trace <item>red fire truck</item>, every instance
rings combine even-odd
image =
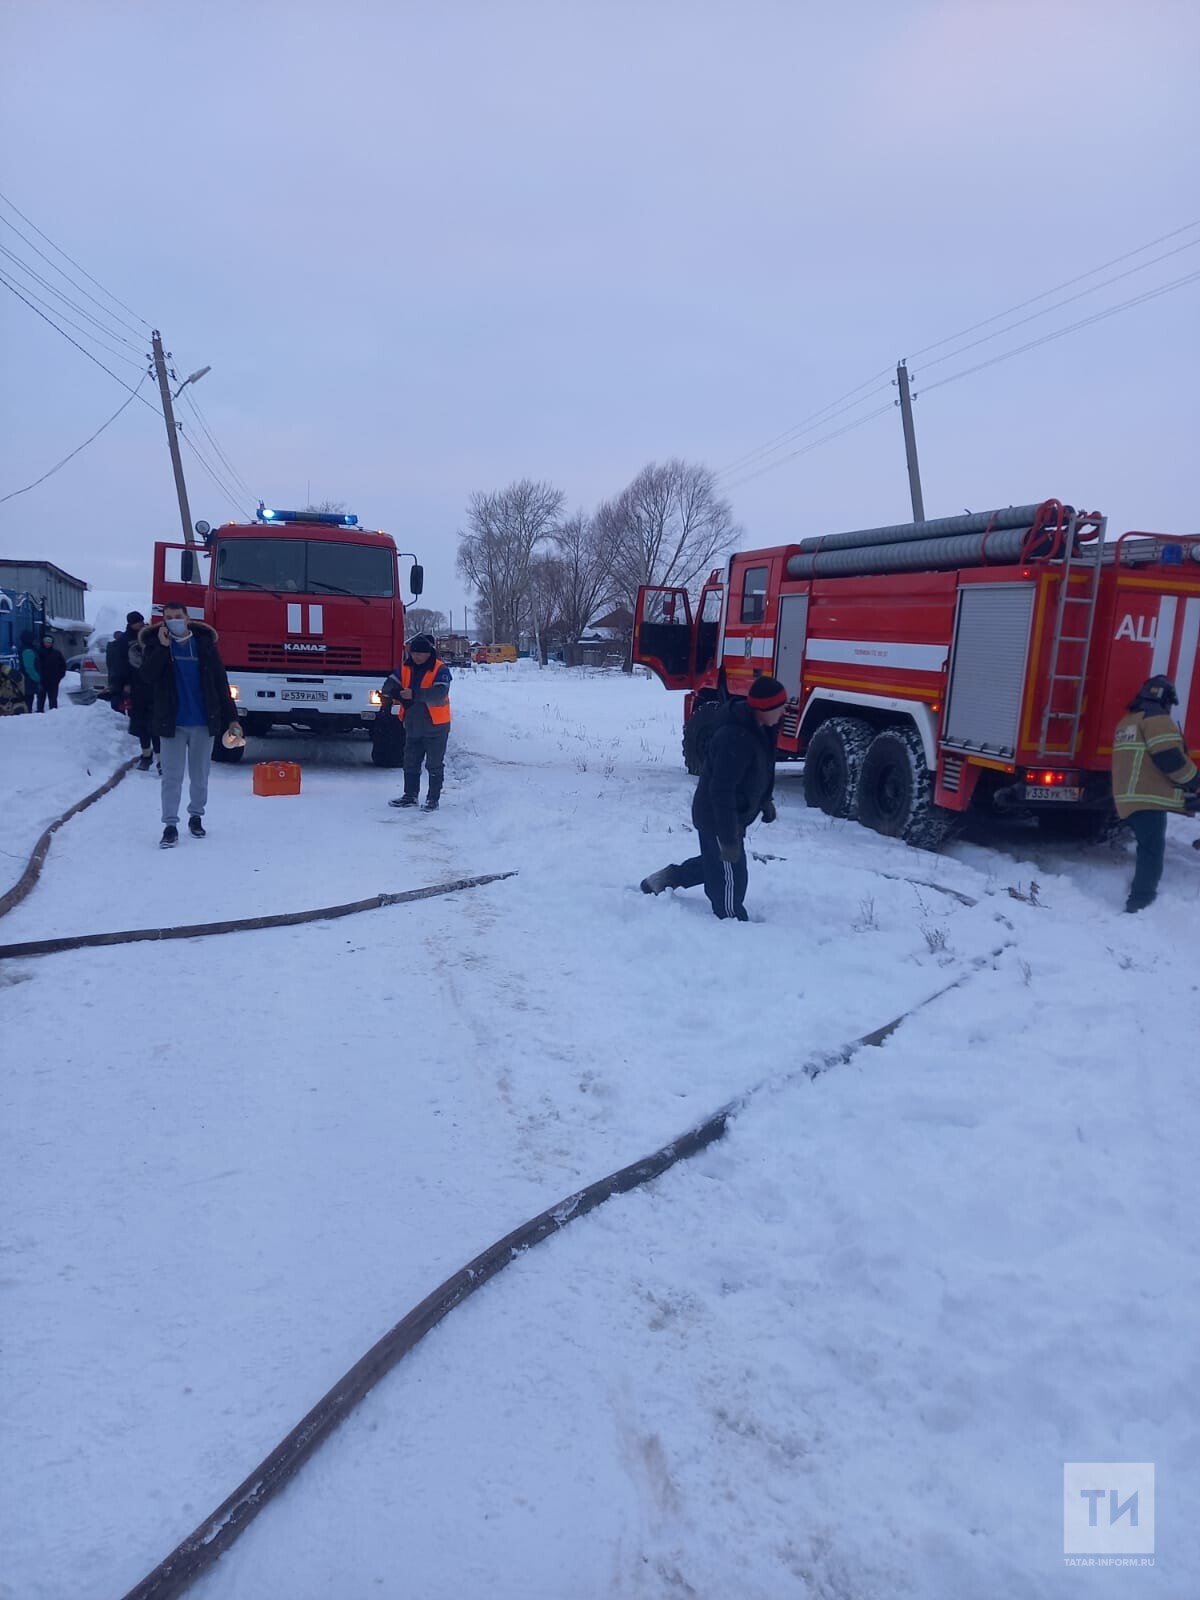
[[[289,724],[323,732],[371,728],[380,702],[379,685],[403,655],[405,628],[396,545],[388,534],[360,528],[354,515],[281,511],[260,507],[255,524],[196,525],[203,546],[155,543],[153,597],[155,608],[177,602],[219,631],[221,649],[247,735],[263,735],[275,724]],[[409,580],[414,597],[422,593],[423,571],[414,561]],[[218,759],[240,759],[243,751],[227,751],[217,742]]]
[[[1181,698],[1177,713],[1194,756],[1200,753],[1200,694],[1196,686],[1200,607],[1200,538],[1133,532],[1108,540],[1105,519],[1050,500],[1042,504],[810,538],[796,544],[738,553],[706,580],[695,606],[683,588],[646,587],[638,595],[633,655],[672,689],[686,690],[684,752],[689,772],[698,770],[715,711],[726,696],[742,694],[761,673],[779,677],[791,695],[777,743],[781,759],[803,758],[807,804],[925,848],[937,847],[960,815],[971,808],[1023,809],[1050,830],[1084,838],[1111,820],[1111,734],[1141,681],[1161,671],[1174,678]]]

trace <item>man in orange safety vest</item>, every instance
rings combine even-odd
[[[405,737],[403,794],[388,803],[394,807],[410,807],[418,805],[422,764],[428,769],[428,786],[424,810],[438,810],[444,779],[445,756],[451,721],[449,693],[452,677],[449,668],[437,657],[433,638],[421,633],[409,643],[403,663],[393,671],[383,686],[384,706],[382,714],[391,714],[390,702],[394,703],[396,715],[404,722]]]

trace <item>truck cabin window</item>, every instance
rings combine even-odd
[[[223,541],[217,553],[217,588],[319,596],[341,594],[365,598],[391,598],[394,593],[394,561],[391,548],[313,540],[265,539],[249,538]]]
[[[761,622],[765,615],[765,605],[769,571],[767,566],[748,568],[744,573],[741,618],[742,623],[754,623]]]

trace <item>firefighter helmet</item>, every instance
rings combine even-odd
[[[1178,694],[1174,682],[1164,674],[1158,674],[1146,680],[1140,689],[1137,697],[1139,701],[1148,701],[1159,705],[1165,713],[1178,704]]]

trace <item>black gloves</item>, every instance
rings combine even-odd
[[[773,800],[769,799],[764,802],[761,811],[761,820],[768,825],[776,821],[777,811]]]

